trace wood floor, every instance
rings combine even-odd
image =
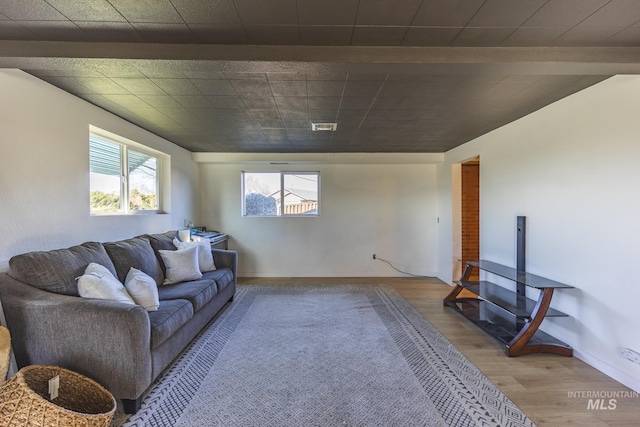
[[[408,278],[240,278],[238,282],[248,284],[296,285],[305,284],[389,284],[406,299],[530,418],[539,426],[560,427],[568,426],[597,427],[606,426],[627,427],[640,425],[640,398],[616,398],[615,409],[594,409],[594,397],[589,408],[589,397],[577,397],[576,392],[588,392],[599,393],[633,391],[576,358],[541,354],[509,358],[505,356],[499,343],[453,310],[443,306],[442,300],[451,287],[436,279]],[[605,397],[601,407],[608,408],[610,395]]]

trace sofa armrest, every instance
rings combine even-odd
[[[217,268],[229,268],[233,273],[234,280],[233,278],[234,285],[237,284],[238,255],[237,251],[232,250],[212,249],[213,254],[214,258],[214,262]]]
[[[0,296],[8,327],[12,334],[12,345],[19,368],[31,364],[56,365],[70,369],[94,379],[111,391],[117,398],[136,399],[151,383],[150,330],[149,315],[143,307],[110,301],[55,294],[27,285],[3,273],[0,277]]]

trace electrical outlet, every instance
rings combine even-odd
[[[639,364],[640,364],[640,353],[628,348],[622,348],[620,354],[626,359],[634,363]]]
[[[376,258],[376,254],[373,254],[372,257],[375,261]]]

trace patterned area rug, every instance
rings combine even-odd
[[[145,397],[141,410],[125,422],[123,414],[116,415],[113,425],[136,426],[374,426],[534,426],[531,421],[420,314],[390,286],[275,286],[243,285],[238,288],[234,301],[202,333]]]

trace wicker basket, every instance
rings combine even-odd
[[[0,387],[0,425],[10,427],[108,427],[116,408],[116,402],[111,393],[96,382],[80,374],[60,367],[50,366],[31,365],[23,368],[15,375]],[[52,401],[48,401],[48,381],[56,375],[60,376],[58,396]]]

